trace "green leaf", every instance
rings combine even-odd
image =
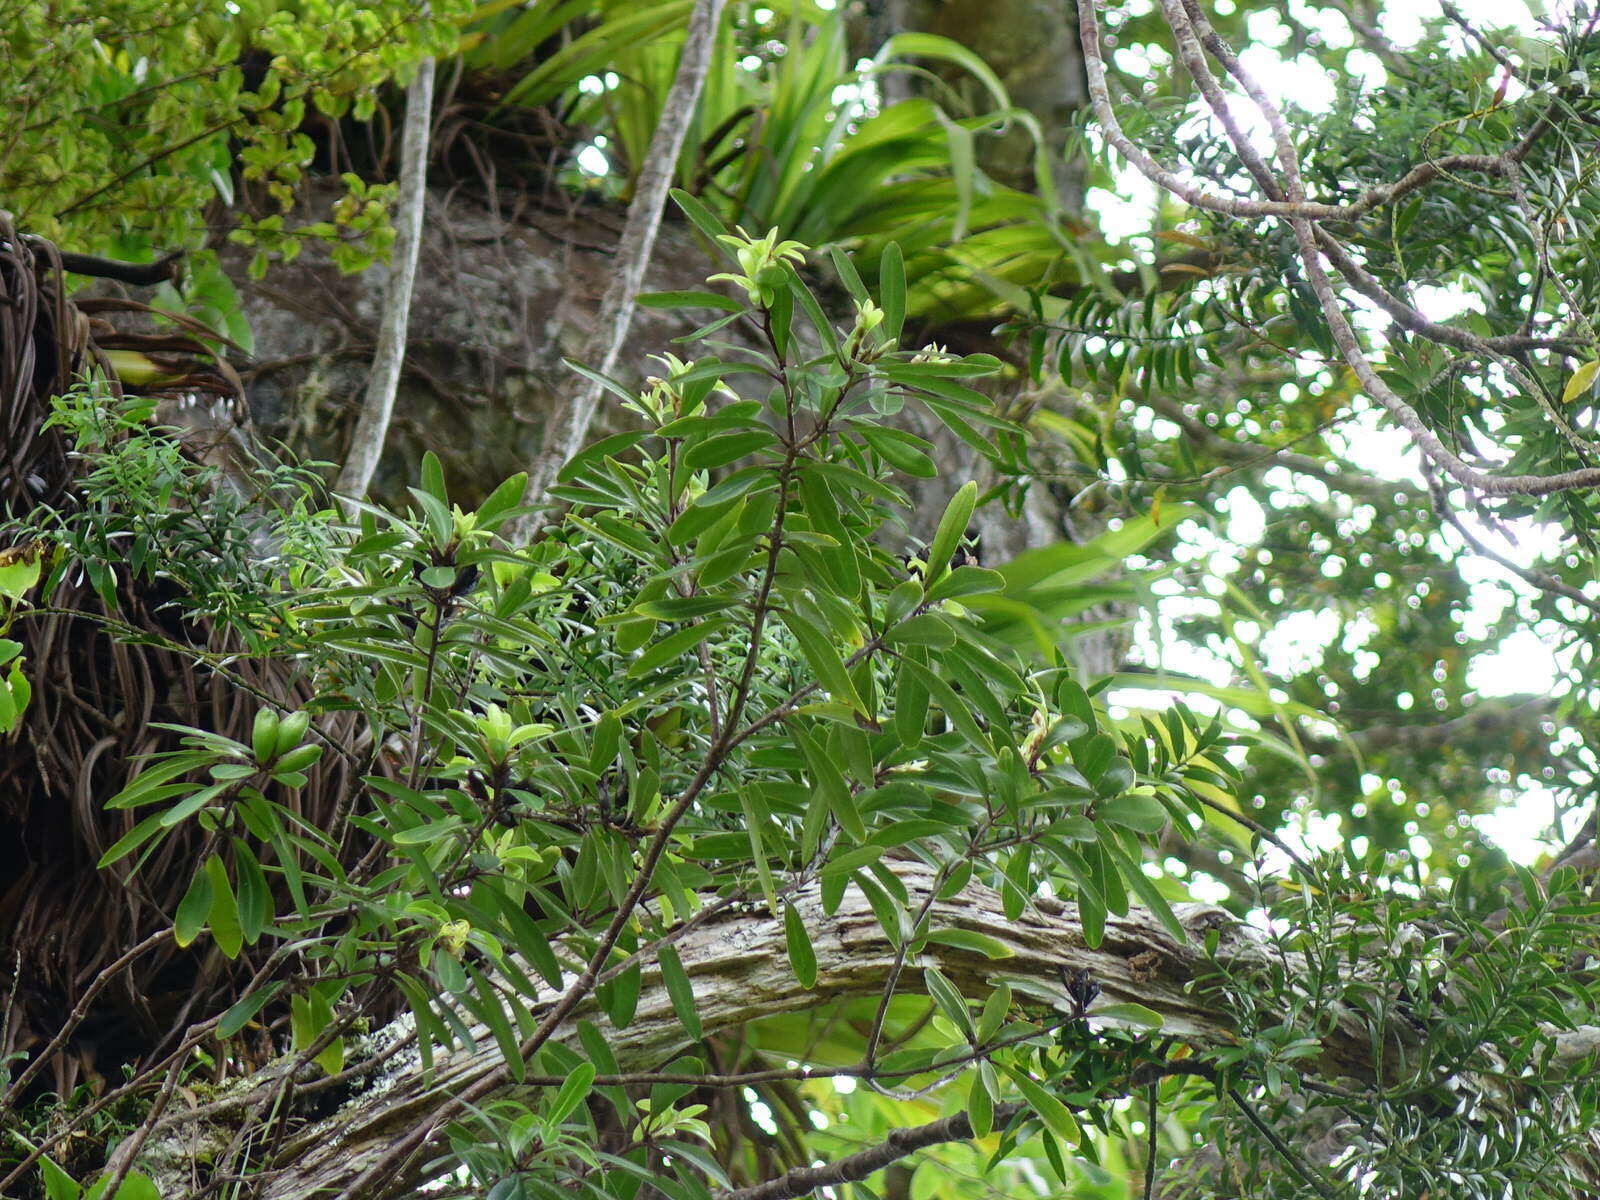
[[[44,1182],[47,1200],[77,1200],[82,1194],[82,1187],[56,1164],[49,1156],[45,1155],[40,1158],[39,1162]]]
[[[883,333],[888,338],[897,340],[901,335],[906,306],[906,277],[903,256],[898,243],[890,241],[885,244],[880,261],[879,279],[880,305],[885,315],[882,324]]]
[[[852,299],[861,302],[870,301],[870,296],[855,266],[848,253],[838,245],[831,245],[829,249],[829,253],[840,279]]]
[[[478,528],[492,531],[498,528],[521,503],[526,492],[527,473],[517,473],[504,480],[479,506],[476,513],[476,524]]]
[[[213,937],[218,947],[227,958],[232,959],[238,956],[244,940],[238,908],[225,866],[218,855],[213,854],[206,860],[205,869],[211,883],[212,897],[208,920]]]
[[[239,838],[233,838],[238,890],[237,905],[240,928],[246,943],[254,944],[265,929],[272,912],[271,894],[258,860],[248,845]]]
[[[1024,1072],[1010,1066],[1001,1064],[1006,1073],[1010,1076],[1029,1105],[1039,1116],[1048,1130],[1063,1141],[1076,1146],[1081,1139],[1081,1132],[1075,1119],[1065,1105],[1055,1096]]]
[[[1584,363],[1574,370],[1562,393],[1562,402],[1570,404],[1574,402],[1591,387],[1600,371],[1600,359],[1595,359]]]
[[[102,869],[120,860],[152,837],[165,831],[166,827],[162,824],[163,813],[158,812],[147,817],[121,838],[116,841],[104,854],[97,865]]]
[[[929,942],[979,954],[991,960],[1013,957],[1014,951],[1002,941],[989,935],[969,930],[948,928],[931,930],[926,937]]]
[[[973,1071],[968,1093],[968,1116],[975,1137],[980,1139],[988,1137],[993,1128],[993,1104],[980,1073]]]
[[[643,981],[643,972],[637,962],[599,990],[597,997],[612,1025],[624,1030],[634,1023],[634,1014],[638,1009],[638,990]]]
[[[817,975],[817,964],[814,949],[804,923],[797,909],[791,904],[785,903],[785,930],[788,953],[791,966],[801,986],[809,990],[815,987]]]
[[[1168,812],[1155,796],[1139,792],[1127,792],[1096,804],[1093,813],[1095,819],[1123,826],[1145,834],[1156,834],[1165,828],[1170,818]]]
[[[691,1038],[698,1040],[703,1036],[692,987],[675,947],[663,944],[658,951],[658,961],[662,972],[663,982],[672,1004],[673,1010]]]
[[[710,621],[696,622],[676,631],[647,648],[627,667],[626,676],[630,679],[641,678],[660,668],[679,661],[709,637],[726,627],[726,619],[716,618]]]
[[[551,1102],[546,1118],[553,1125],[558,1125],[567,1119],[587,1097],[597,1073],[594,1065],[589,1062],[582,1062],[570,1072]]]
[[[274,981],[244,997],[229,1008],[220,1019],[217,1029],[218,1036],[224,1039],[229,1038],[238,1033],[283,986],[282,981]]]
[[[743,312],[744,308],[738,301],[718,293],[701,290],[680,290],[642,293],[635,302],[642,307],[655,309],[676,310],[690,308],[710,308],[732,313]]]
[[[420,482],[423,491],[441,502],[448,500],[442,463],[433,451],[425,451],[421,460]]]
[[[120,1184],[115,1194],[115,1200],[161,1200],[160,1193],[148,1175],[136,1169],[130,1171]],[[111,1179],[111,1174],[103,1174],[85,1194],[84,1200],[99,1200],[104,1194]]]
[[[1095,1018],[1110,1020],[1154,1030],[1162,1029],[1165,1021],[1160,1014],[1147,1007],[1136,1003],[1127,1002],[1103,1005],[1095,1008],[1092,1013]]]
[[[933,445],[916,436],[897,429],[867,426],[856,430],[869,447],[894,469],[914,478],[932,478],[938,473],[932,457]]]
[[[1146,876],[1141,866],[1117,846],[1114,839],[1108,839],[1103,845],[1105,852],[1117,866],[1120,876],[1180,942],[1188,942],[1189,934],[1168,903],[1154,880]]]
[[[718,237],[727,233],[726,227],[704,204],[689,193],[680,189],[673,189],[670,194],[673,200],[697,228],[716,244]]]
[[[783,610],[782,620],[794,635],[805,657],[825,689],[837,700],[865,716],[869,715],[852,681],[842,658],[826,635],[816,626],[791,608]]]
[[[211,910],[212,900],[212,887],[210,873],[203,865],[194,875],[186,894],[180,902],[174,920],[174,940],[179,947],[186,947],[192,943],[203,928]]]
[[[1008,984],[1001,983],[990,996],[983,1009],[977,1024],[977,1041],[979,1045],[985,1045],[993,1039],[1002,1027],[1010,1009],[1013,999],[1013,992]]]
[[[722,611],[738,602],[731,597],[690,596],[686,597],[671,597],[643,602],[634,607],[635,614],[656,620],[669,621],[684,621]]]
[[[769,430],[753,430],[741,432],[734,432],[712,437],[691,447],[683,454],[682,465],[691,471],[715,469],[757,453],[773,444],[776,436]]]
[[[834,760],[820,749],[815,740],[796,725],[791,731],[806,760],[818,795],[847,834],[858,843],[866,838],[866,830],[848,783]]]
[[[976,1042],[976,1031],[964,997],[938,968],[930,964],[923,967],[923,977],[928,993],[942,1012],[949,1018],[970,1042]]]
[[[12,601],[20,601],[39,579],[43,563],[43,546],[40,542],[0,551],[0,598]]]
[[[931,588],[945,572],[953,555],[966,531],[976,504],[979,489],[976,481],[968,480],[952,497],[940,521],[929,547],[926,586]]]

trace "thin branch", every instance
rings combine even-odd
[[[1449,503],[1437,481],[1429,479],[1436,485],[1433,489],[1434,501],[1433,505],[1436,515],[1454,529],[1474,552],[1496,563],[1539,590],[1567,599],[1600,616],[1600,601],[1553,575],[1520,564],[1490,547],[1465,526],[1459,515]]]
[[[1398,180],[1368,189],[1347,206],[1302,200],[1259,200],[1222,195],[1200,188],[1159,163],[1129,138],[1118,122],[1110,100],[1095,3],[1087,0],[1078,5],[1080,33],[1091,105],[1108,141],[1126,160],[1157,185],[1195,207],[1233,217],[1301,217],[1314,220],[1349,221],[1392,202],[1428,184],[1445,172],[1475,170],[1498,173],[1503,162],[1499,155],[1451,155],[1419,163]]]
[[[378,464],[386,439],[404,360],[412,294],[418,262],[426,197],[426,179],[435,67],[432,56],[424,58],[408,91],[402,147],[400,208],[392,269],[372,368],[362,410],[335,490],[354,499],[364,498]]]
[[[1159,1081],[1153,1078],[1147,1085],[1147,1140],[1143,1200],[1153,1200],[1157,1173],[1156,1166],[1156,1158],[1158,1150],[1158,1138],[1157,1125]]]
[[[164,942],[172,933],[171,927],[165,927],[136,944],[100,971],[86,988],[52,1040],[35,1054],[32,1061],[16,1078],[0,1099],[0,1114],[9,1111],[28,1085],[50,1058],[82,1023],[96,997],[128,965],[147,951]]]
[[[1305,274],[1342,358],[1363,388],[1410,437],[1422,455],[1458,483],[1490,496],[1537,496],[1600,485],[1600,469],[1587,467],[1548,475],[1501,475],[1473,467],[1451,450],[1408,402],[1387,385],[1367,357],[1338,299],[1321,257],[1327,237],[1317,222],[1352,219],[1452,172],[1475,169],[1516,183],[1522,155],[1543,130],[1537,125],[1514,149],[1499,155],[1454,155],[1417,164],[1397,181],[1366,190],[1351,205],[1328,205],[1305,200],[1293,138],[1279,109],[1190,0],[1164,0],[1163,7],[1186,67],[1268,200],[1251,200],[1209,192],[1165,167],[1126,136],[1110,103],[1095,0],[1079,4],[1081,40],[1092,106],[1109,142],[1150,181],[1198,208],[1235,217],[1278,217],[1286,220],[1294,234]],[[1197,39],[1246,91],[1270,128],[1283,179],[1274,178],[1232,117],[1223,94],[1195,44]],[[1347,255],[1341,255],[1340,270],[1353,266]]]
[[[823,1189],[860,1181],[906,1156],[935,1145],[972,1139],[974,1133],[968,1113],[962,1112],[924,1125],[893,1129],[881,1143],[830,1164],[795,1168],[777,1178],[752,1187],[716,1192],[717,1200],[792,1200]],[[995,1106],[993,1118],[996,1126],[1003,1125],[1024,1109],[1024,1105],[1014,1103]]]

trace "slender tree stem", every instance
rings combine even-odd
[[[432,56],[423,59],[408,92],[402,144],[400,206],[392,268],[371,373],[362,409],[336,488],[341,494],[358,500],[366,494],[384,448],[404,360],[413,288],[419,255],[426,198],[426,177],[435,70]]]

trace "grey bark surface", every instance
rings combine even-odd
[[[1190,938],[1180,941],[1142,909],[1108,921],[1101,946],[1087,947],[1075,907],[1044,901],[1015,921],[1007,919],[998,893],[973,884],[958,896],[931,905],[932,927],[970,930],[997,940],[1010,954],[999,960],[934,944],[900,976],[905,990],[920,990],[918,964],[934,963],[969,996],[981,996],[1003,979],[1028,998],[1063,1014],[1074,1010],[1062,976],[1066,969],[1087,969],[1101,987],[1102,1002],[1137,1002],[1162,1015],[1165,1033],[1198,1043],[1226,1038],[1233,1022],[1216,997],[1197,985],[1212,971],[1200,947],[1207,932],[1218,932],[1217,958],[1242,968],[1265,953],[1252,934],[1221,909],[1193,904],[1178,911]],[[788,961],[783,923],[761,907],[727,911],[691,930],[676,946],[693,986],[704,1034],[709,1037],[760,1019],[822,1008],[831,1002],[878,995],[895,966],[895,953],[863,895],[852,887],[834,914],[826,913],[814,882],[791,898],[810,932],[817,959],[817,986],[809,991],[798,984]],[[432,1078],[425,1078],[413,1049],[394,1056],[336,1111],[286,1137],[270,1165],[260,1195],[266,1200],[307,1200],[317,1194],[335,1194],[386,1155],[392,1142],[449,1097],[494,1070],[502,1062],[491,1037],[480,1027],[481,1047],[438,1056]],[[590,1004],[578,1009],[559,1038],[575,1043],[577,1019],[594,1021],[625,1072],[656,1068],[691,1045],[652,964],[647,964],[636,1016],[625,1029],[616,1029]],[[232,1135],[232,1129],[187,1121],[180,1114],[167,1120],[146,1148],[146,1162],[168,1182],[190,1170],[206,1146]],[[1329,1068],[1356,1070],[1368,1054],[1359,1023],[1352,1019],[1326,1046]],[[897,860],[891,864],[917,906],[935,881],[931,867]],[[373,1038],[368,1052],[376,1052],[411,1030],[404,1018]],[[384,1195],[404,1195],[419,1182],[415,1178],[393,1178]],[[270,1067],[255,1085],[270,1092],[281,1081]]]
[[[579,354],[597,329],[602,296],[612,275],[622,216],[610,205],[487,198],[435,187],[429,190],[418,277],[410,308],[407,351],[396,394],[393,418],[370,490],[374,498],[403,503],[424,449],[438,453],[461,503],[471,505],[538,456],[549,441],[551,416],[575,377],[561,359]],[[240,252],[223,252],[255,334],[257,360],[245,374],[252,413],[260,432],[327,462],[346,458],[351,418],[365,387],[381,318],[387,271],[379,266],[357,275],[341,275],[317,248],[310,248],[293,262],[276,267],[262,282],[246,282]],[[713,268],[695,234],[683,222],[664,222],[643,290],[670,290],[700,286]],[[671,348],[671,339],[693,327],[674,314],[645,310],[636,314],[617,361],[618,377],[635,383],[649,373],[649,356]],[[595,437],[617,428],[615,411],[603,408],[594,427]]]
[[[649,144],[617,252],[617,267],[606,290],[595,329],[580,357],[604,375],[612,374],[624,349],[642,283],[652,258],[661,221],[684,142],[709,70],[714,42],[726,0],[696,0],[673,83],[664,101],[661,118]],[[603,394],[602,384],[586,378],[580,381],[557,411],[541,453],[530,463],[527,501],[532,504],[541,503],[561,466],[585,446]],[[518,524],[524,534],[533,527],[526,519]]]
[[[409,316],[423,226],[435,68],[433,57],[424,57],[408,90],[402,142],[399,215],[393,252],[393,261],[373,364],[361,412],[336,487],[341,494],[356,499],[364,497],[383,451],[405,355]]]

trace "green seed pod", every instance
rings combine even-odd
[[[302,770],[319,760],[324,750],[322,745],[313,743],[293,749],[281,756],[274,767],[274,774]]]
[[[268,708],[262,708],[256,715],[252,732],[252,749],[258,763],[265,763],[274,752],[279,735],[280,723],[276,713]]]
[[[282,755],[300,744],[309,726],[310,714],[300,711],[291,714],[281,720],[275,745],[275,754]]]

